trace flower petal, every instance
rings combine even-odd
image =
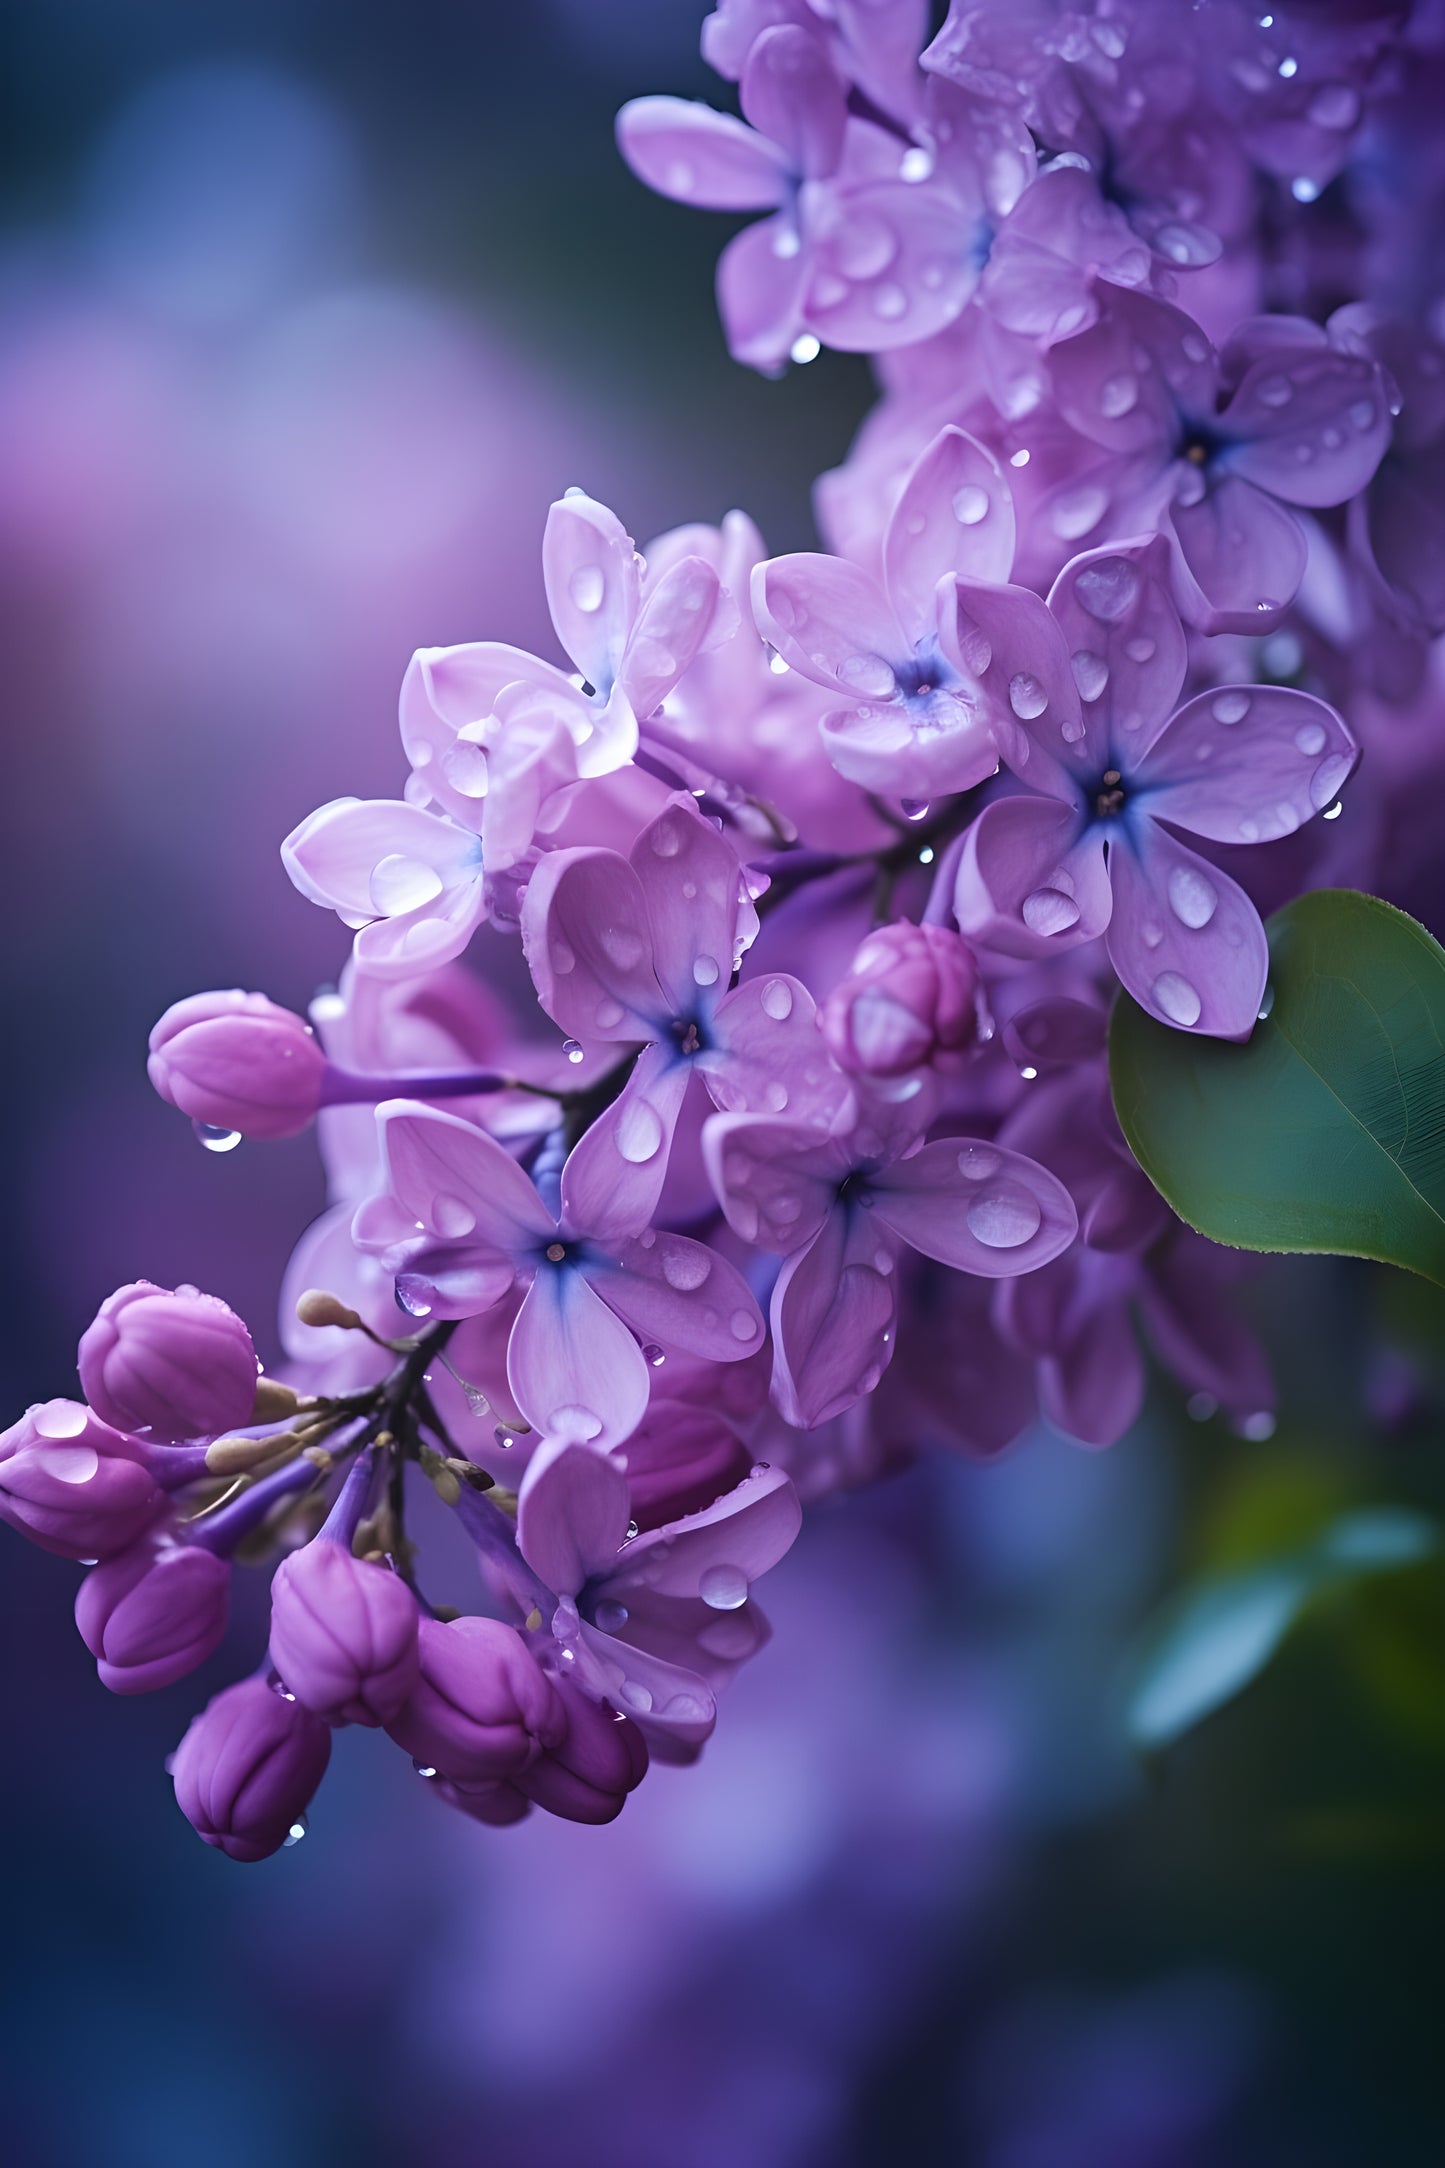
[[[589,1682],[594,1692],[625,1713],[641,1728],[653,1753],[659,1759],[681,1763],[693,1760],[716,1726],[716,1699],[710,1686],[700,1676],[620,1637],[583,1623],[579,1631]]]
[[[787,1254],[812,1239],[832,1208],[838,1185],[849,1170],[849,1154],[839,1145],[820,1140],[818,1133],[802,1122],[775,1120],[748,1114],[723,1114],[710,1119],[703,1132],[704,1156],[716,1194],[731,1225],[744,1241]]]
[[[1007,582],[1012,568],[1015,528],[1012,494],[996,460],[977,440],[950,424],[933,439],[911,468],[887,527],[883,547],[884,578],[889,598],[904,631],[915,644],[935,628],[937,581],[950,572],[985,583]]]
[[[590,1285],[581,1270],[571,1265],[543,1266],[537,1273],[518,1314],[508,1347],[508,1379],[517,1404],[531,1425],[548,1438],[587,1443],[604,1452],[625,1440],[645,1414],[649,1390],[649,1369],[632,1335]]]
[[[753,569],[752,600],[757,626],[791,668],[829,691],[857,701],[888,698],[895,689],[897,669],[907,663],[909,645],[880,585],[863,572],[842,560],[814,553],[801,553],[772,559]]]
[[[616,681],[639,606],[640,567],[632,541],[613,512],[577,489],[551,505],[543,539],[543,572],[549,606],[558,638],[585,678],[606,698]]]
[[[779,374],[802,327],[807,262],[792,215],[782,213],[748,227],[727,243],[718,261],[716,279],[718,306],[730,353],[740,363],[771,374]]]
[[[1185,418],[1212,419],[1216,408],[1217,362],[1205,334],[1184,312],[1152,296],[1108,288],[1106,310],[1092,326],[1050,348],[1049,365],[1055,396],[1064,418],[1085,437],[1118,454],[1155,456],[1161,467],[1171,458]]]
[[[1291,351],[1270,345],[1249,368],[1221,418],[1221,429],[1239,438],[1223,457],[1231,471],[1289,503],[1316,508],[1341,504],[1369,483],[1391,438],[1392,420],[1378,364],[1361,356],[1342,353],[1325,344],[1310,344]]]
[[[958,579],[950,609],[940,597],[939,622],[943,651],[971,684],[982,715],[1003,758],[1031,786],[1058,798],[1073,796],[1079,788],[1072,749],[1082,739],[1080,701],[1063,635],[1043,599],[1024,588]]]
[[[874,1218],[925,1256],[980,1277],[1003,1278],[1029,1272],[1057,1257],[1074,1239],[1078,1223],[1074,1204],[1063,1184],[1034,1160],[996,1145],[957,1138],[939,1139],[869,1179],[867,1192]]]
[[[687,556],[672,564],[645,595],[624,656],[620,677],[621,688],[639,720],[652,716],[705,645],[714,644],[714,635],[729,622],[737,624],[736,607],[724,593],[717,571],[700,556]]]
[[[641,832],[629,858],[644,900],[654,969],[671,1017],[709,1016],[732,976],[741,892],[741,871],[736,853],[689,796],[677,795]]]
[[[1218,477],[1193,506],[1176,501],[1168,514],[1178,546],[1175,561],[1175,584],[1181,608],[1189,621],[1205,633],[1266,631],[1277,621],[1281,610],[1294,600],[1305,571],[1308,543],[1299,517],[1239,475]]]
[[[726,996],[712,1020],[713,1047],[697,1057],[695,1064],[718,1106],[728,1112],[785,1113],[794,1121],[832,1128],[842,1117],[851,1093],[848,1081],[833,1063],[817,1026],[814,998],[800,980],[783,973],[766,973],[746,981]]]
[[[403,1100],[391,1100],[378,1107],[377,1118],[389,1189],[425,1231],[443,1242],[462,1244],[469,1250],[488,1247],[505,1256],[530,1257],[556,1228],[527,1174],[495,1139],[458,1117]]]
[[[1247,1040],[1257,1019],[1268,973],[1268,947],[1257,909],[1239,885],[1175,839],[1155,821],[1143,819],[1109,851],[1114,908],[1107,936],[1110,959],[1124,986],[1151,1015],[1178,1028],[1225,1039]]]
[[[534,1453],[520,1487],[517,1509],[517,1543],[528,1565],[550,1589],[562,1596],[575,1596],[588,1579],[614,1571],[629,1523],[628,1481],[620,1460],[585,1444],[548,1439]]]
[[[481,854],[475,836],[444,818],[403,801],[342,798],[320,808],[295,828],[281,846],[282,861],[300,893],[358,923],[408,914],[480,878]]]
[[[1010,955],[1032,957],[1075,946],[1100,934],[1109,922],[1112,900],[1099,830],[1085,830],[1081,810],[1053,799],[1015,796],[988,805],[967,832],[955,887],[954,911],[960,929],[980,945]]]
[[[616,132],[619,149],[634,173],[648,186],[668,198],[705,208],[736,211],[773,208],[785,199],[789,184],[787,161],[776,146],[746,124],[703,103],[665,96],[648,96],[628,101],[617,114]]]
[[[606,1588],[626,1604],[628,1589],[645,1589],[668,1596],[709,1599],[719,1612],[741,1608],[750,1584],[774,1566],[788,1551],[801,1528],[801,1507],[791,1479],[781,1470],[761,1467],[708,1507],[636,1537],[612,1563]]]
[[[1277,686],[1223,686],[1199,695],[1180,708],[1159,737],[1136,781],[1147,788],[1147,812],[1217,842],[1250,843],[1286,836],[1333,802],[1357,762],[1359,750],[1351,731],[1331,707],[1308,693]]]
[[[894,1246],[867,1212],[833,1208],[812,1241],[785,1261],[774,1288],[770,1316],[775,1346],[773,1399],[785,1422],[809,1429],[841,1413],[874,1389],[891,1357],[898,1301]]]
[[[515,776],[520,767],[515,739],[520,730],[532,751],[533,764],[555,745],[563,753],[592,728],[588,703],[570,680],[551,664],[512,646],[490,642],[417,650],[408,666],[400,697],[401,736],[407,755],[430,796],[464,827],[480,830],[485,801],[496,785],[496,766]],[[492,835],[488,835],[488,864],[499,862]],[[521,848],[531,837],[529,825]]]
[[[581,847],[545,854],[528,883],[521,914],[522,943],[541,1005],[562,1030],[585,1041],[647,1041],[664,1029],[668,1011],[653,969],[651,930],[643,890],[629,861],[609,850]]]
[[[799,25],[783,23],[764,29],[751,46],[739,85],[740,103],[749,123],[785,153],[790,173],[799,178],[817,178],[831,173],[840,161],[847,115],[845,87],[831,63],[823,37]]]
[[[1091,551],[1071,561],[1054,585],[1048,601],[1069,648],[1073,674],[1083,707],[1083,733],[1057,750],[1078,774],[1095,774],[1109,764],[1129,769],[1155,739],[1176,706],[1187,666],[1187,643],[1171,591],[1169,548],[1157,535],[1146,542]]]
[[[830,187],[806,220],[804,258],[810,270],[803,303],[808,324],[822,341],[837,350],[873,353],[916,344],[952,324],[969,301],[978,283],[978,265],[962,232],[958,196],[950,189],[885,180],[846,187]]]
[[[755,1300],[738,1270],[705,1243],[677,1234],[651,1231],[613,1246],[606,1258],[590,1257],[581,1269],[601,1297],[643,1340],[713,1361],[731,1362],[754,1353],[763,1341],[764,1325]]]
[[[655,1044],[644,1048],[621,1094],[588,1126],[568,1157],[562,1172],[563,1219],[567,1226],[606,1243],[637,1235],[652,1224],[667,1172],[673,1139],[689,1080],[690,1068],[670,1047]]]

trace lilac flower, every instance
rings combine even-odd
[[[98,1415],[115,1428],[170,1442],[219,1433],[250,1421],[257,1392],[259,1368],[249,1330],[225,1303],[184,1284],[172,1291],[139,1281],[110,1295],[81,1339],[77,1358],[82,1387]]]
[[[483,853],[478,838],[448,819],[403,801],[342,798],[323,806],[297,826],[282,844],[282,860],[296,887],[311,901],[337,912],[356,932],[354,955],[359,970],[386,977],[412,977],[463,952],[484,914]]]
[[[279,1850],[299,1821],[319,1785],[329,1760],[331,1735],[326,1724],[300,1702],[275,1692],[263,1677],[251,1677],[221,1691],[192,1722],[170,1762],[178,1804],[203,1841],[241,1862],[255,1862]]]
[[[1215,687],[1174,710],[1185,672],[1185,640],[1166,585],[1167,545],[1159,540],[1077,558],[1038,615],[1035,663],[1015,702],[1016,726],[1000,740],[1010,767],[1044,795],[1007,797],[988,807],[968,833],[954,896],[958,924],[978,944],[1017,956],[1038,956],[1107,933],[1109,959],[1129,993],[1153,1015],[1180,1028],[1233,1040],[1250,1036],[1264,990],[1269,957],[1258,913],[1243,888],[1172,835],[1175,827],[1219,843],[1250,843],[1287,835],[1331,803],[1356,763],[1356,742],[1334,711],[1310,695],[1280,687]]]
[[[984,183],[972,161],[949,159],[946,184],[931,180],[937,161],[934,152],[850,112],[847,91],[821,35],[794,22],[764,29],[750,44],[739,84],[745,122],[696,103],[661,96],[633,100],[618,113],[618,146],[641,180],[673,199],[721,210],[766,210],[774,214],[738,234],[725,248],[718,270],[719,307],[735,358],[769,372],[818,348],[796,351],[800,337],[866,353],[925,338],[956,317],[976,285],[990,230]]]
[[[160,1097],[206,1126],[271,1140],[297,1134],[309,1125],[320,1107],[326,1059],[312,1029],[299,1017],[261,995],[235,990],[193,995],[169,1007],[150,1033],[148,1074]]]
[[[167,1533],[151,1533],[88,1573],[76,1598],[76,1624],[106,1687],[119,1694],[148,1692],[169,1685],[204,1662],[221,1643],[228,1619],[230,1566],[203,1546],[179,1543]]]
[[[1350,504],[1350,543],[1384,593],[1390,614],[1424,636],[1445,631],[1445,343],[1361,303],[1338,311],[1330,322],[1330,335],[1350,351],[1365,354],[1386,368],[1403,401],[1392,440],[1369,486]]]
[[[641,1230],[654,1216],[689,1080],[700,1076],[717,1104],[734,1110],[793,1107],[801,1119],[826,1122],[844,1108],[848,1086],[831,1065],[817,1033],[813,997],[795,977],[771,973],[727,990],[740,952],[756,928],[756,917],[741,893],[741,872],[733,849],[687,797],[677,797],[641,831],[628,859],[606,850],[562,850],[544,857],[529,883],[522,916],[522,940],[542,1006],[562,1030],[587,1043],[646,1043],[621,1095],[594,1121],[569,1160],[570,1195],[595,1232]]]
[[[362,1453],[352,1467],[323,1528],[312,1541],[283,1559],[272,1580],[271,1657],[282,1682],[302,1704],[329,1723],[379,1726],[393,1723],[413,1690],[419,1672],[417,1600],[394,1569],[352,1555],[352,1538],[374,1483],[372,1454]]]
[[[898,1312],[897,1264],[908,1246],[953,1268],[991,1279],[1031,1272],[1068,1247],[1078,1224],[1068,1193],[1054,1177],[1025,1156],[958,1136],[922,1143],[924,1116],[915,1100],[890,1107],[881,1102],[867,1110],[851,1133],[825,1139],[798,1123],[751,1115],[718,1115],[709,1122],[703,1144],[715,1188],[731,1225],[742,1238],[785,1255],[772,1297],[770,1319],[775,1348],[773,1401],[788,1422],[804,1428],[823,1423],[875,1389],[893,1355]]]
[[[526,1290],[508,1343],[507,1373],[518,1407],[546,1437],[589,1439],[606,1448],[625,1439],[647,1408],[649,1371],[636,1338],[718,1361],[740,1360],[760,1346],[764,1329],[755,1301],[735,1269],[701,1241],[652,1229],[628,1193],[622,1210],[610,1209],[606,1187],[570,1158],[561,1172],[559,1211],[549,1210],[526,1174],[496,1141],[454,1117],[402,1101],[379,1108],[388,1175],[388,1196],[358,1215],[357,1240],[388,1259],[417,1310],[443,1317],[468,1317],[498,1304],[515,1283]]]
[[[116,1432],[86,1407],[63,1398],[37,1404],[0,1436],[0,1517],[43,1549],[71,1559],[109,1559],[137,1540],[165,1509],[166,1498],[142,1460],[138,1443]]]
[[[401,729],[417,796],[431,801],[461,827],[481,836],[488,879],[521,861],[549,809],[576,780],[606,775],[626,765],[637,747],[639,721],[658,709],[698,653],[730,632],[737,619],[712,566],[698,556],[682,556],[652,582],[617,516],[577,489],[552,505],[543,540],[543,571],[553,625],[583,680],[581,687],[552,664],[497,642],[418,651],[408,670],[401,695]]]
[[[1326,332],[1302,318],[1258,317],[1239,325],[1219,355],[1187,314],[1150,297],[1115,293],[1097,324],[1053,349],[1048,359],[1059,410],[1076,431],[1111,455],[1111,469],[1095,484],[1098,522],[1107,511],[1113,534],[1131,537],[1157,531],[1169,538],[1176,599],[1185,618],[1206,632],[1255,631],[1273,624],[1298,591],[1306,560],[1306,533],[1293,507],[1329,507],[1355,496],[1372,477],[1392,433],[1388,388],[1374,360],[1333,346]]]
[[[464,1616],[447,1623],[423,1618],[418,1627],[419,1673],[405,1704],[387,1726],[390,1736],[412,1756],[454,1782],[476,1785],[515,1779],[545,1747],[558,1747],[566,1737],[566,1717],[556,1689],[516,1630],[491,1618]]]
[[[782,1472],[761,1467],[705,1509],[630,1538],[629,1482],[620,1458],[566,1442],[543,1445],[529,1466],[519,1497],[517,1539],[522,1556],[554,1599],[549,1624],[565,1678],[632,1715],[655,1753],[669,1760],[692,1760],[716,1725],[716,1691],[765,1638],[766,1626],[749,1602],[750,1585],[788,1552],[802,1519],[792,1483]]]
[[[1007,712],[1000,690],[1021,664],[1013,653],[1013,603],[1022,591],[1005,586],[1013,554],[1014,522],[1010,493],[992,456],[961,430],[949,426],[933,439],[915,463],[886,528],[881,583],[842,560],[807,553],[770,560],[753,573],[753,605],[758,624],[791,668],[827,689],[838,703],[823,719],[824,740],[838,771],[864,787],[917,803],[969,788],[997,768],[994,726]]]

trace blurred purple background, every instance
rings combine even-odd
[[[1360,1749],[1329,1661],[1302,1650],[1154,1793],[1123,1747],[1116,1702],[1122,1655],[1170,1570],[1201,1449],[1161,1410],[1107,1457],[1040,1437],[994,1468],[935,1466],[818,1513],[766,1594],[776,1639],[739,1683],[700,1770],[657,1773],[614,1828],[485,1830],[442,1812],[382,1740],[346,1733],[308,1842],[251,1871],[201,1849],[175,1811],[161,1764],[200,1698],[248,1662],[260,1629],[256,1600],[200,1679],[132,1704],[105,1694],[69,1622],[75,1570],[4,1539],[0,1608],[7,1659],[5,2158],[17,2168],[278,2167],[866,2168],[900,2159],[993,2168],[1208,2168],[1438,2160],[1427,2108],[1433,1951],[1409,1856],[1336,1856],[1293,1841],[1297,1807]],[[612,152],[611,113],[636,91],[711,92],[687,0],[539,0],[528,8],[31,0],[6,21],[0,286],[0,608],[5,628],[11,938],[5,943],[5,1408],[73,1388],[76,1335],[117,1282],[192,1279],[240,1307],[269,1349],[279,1268],[322,1193],[311,1140],[211,1157],[145,1084],[144,1035],[168,1002],[200,986],[244,984],[300,1006],[342,963],[337,926],[289,888],[277,842],[316,803],[400,786],[395,694],[413,646],[492,636],[550,651],[537,554],[547,502],[574,481],[615,506],[637,538],[744,503],[776,550],[810,542],[809,481],[840,456],[871,395],[865,369],[832,356],[768,385],[726,360],[710,296],[718,227],[648,197]],[[1292,1316],[1337,1304],[1336,1363],[1351,1363],[1350,1282],[1304,1266],[1261,1302],[1288,1357]],[[1334,1394],[1318,1364],[1293,1404],[1327,1432]]]

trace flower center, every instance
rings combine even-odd
[[[1125,807],[1126,793],[1122,785],[1121,772],[1115,768],[1108,768],[1102,775],[1099,788],[1095,795],[1095,810],[1101,818],[1114,818]]]
[[[564,1243],[554,1241],[547,1246],[545,1254],[548,1260],[554,1263],[560,1263],[565,1260],[567,1253]]]

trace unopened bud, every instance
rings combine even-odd
[[[299,1404],[298,1396],[292,1387],[263,1375],[258,1381],[251,1413],[251,1421],[256,1424],[281,1420],[295,1412]]]
[[[108,1298],[80,1341],[78,1364],[85,1396],[104,1421],[118,1428],[169,1443],[228,1431],[249,1422],[257,1388],[257,1365],[253,1343],[245,1324],[224,1302],[185,1285],[172,1291],[141,1281],[121,1288]]]
[[[282,1561],[272,1581],[272,1655],[278,1672],[300,1701],[330,1722],[380,1726],[396,1716],[415,1684],[418,1664],[416,1599],[404,1581],[389,1568],[357,1559],[343,1543],[323,1535]]]
[[[149,1534],[87,1575],[76,1600],[75,1617],[82,1637],[97,1662],[101,1682],[116,1694],[150,1692],[171,1684],[203,1663],[220,1643],[227,1624],[230,1566],[205,1548],[175,1542],[168,1534]]]
[[[197,994],[168,1008],[150,1035],[148,1072],[160,1097],[203,1124],[265,1140],[293,1136],[309,1126],[320,1106],[326,1067],[324,1051],[304,1020],[261,995],[232,990]]]
[[[224,1689],[193,1721],[170,1763],[178,1804],[204,1841],[239,1861],[254,1862],[279,1850],[317,1789],[331,1753],[328,1726],[299,1701],[286,1699],[257,1677]]]
[[[973,951],[958,933],[942,926],[901,921],[872,932],[860,946],[847,977],[830,993],[818,1016],[825,1040],[839,1065],[850,1074],[880,1078],[899,1077],[931,1061],[940,1053],[961,1051],[973,1043],[977,1033],[978,973]]]
[[[363,1321],[357,1312],[343,1303],[333,1293],[320,1289],[308,1289],[298,1299],[295,1306],[295,1315],[300,1323],[313,1328],[332,1327],[347,1330],[363,1329]]]
[[[138,1447],[77,1402],[58,1399],[36,1405],[0,1436],[0,1517],[43,1549],[71,1559],[108,1559],[134,1542],[166,1509],[166,1497],[138,1457]]]

